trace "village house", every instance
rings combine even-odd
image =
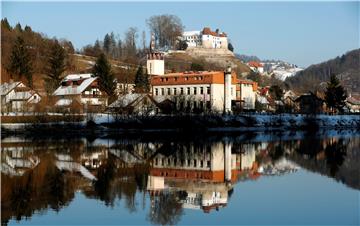
[[[13,82],[5,83],[1,84],[0,88],[1,96],[1,112],[24,112],[33,111],[36,104],[40,102],[41,96],[35,91],[27,87],[21,82]]]
[[[129,115],[152,115],[156,114],[160,112],[160,110],[153,98],[148,94],[134,93],[130,94],[120,95],[118,99],[108,106],[108,111],[114,113]]]
[[[312,92],[308,92],[310,93],[306,93],[299,96],[295,101],[298,105],[298,109],[299,113],[307,114],[311,114],[322,113],[324,110],[324,101]]]
[[[247,64],[253,72],[263,74],[264,72],[264,68],[263,64],[260,63],[255,61],[251,61],[247,63]]]
[[[360,113],[360,98],[356,98],[355,96],[351,96],[351,95],[346,99],[345,104],[346,102],[346,106],[349,110],[349,112],[354,113]]]
[[[184,42],[185,40],[189,48],[200,47],[204,48],[213,49],[228,49],[228,41],[227,34],[223,32],[220,33],[218,28],[216,31],[212,31],[209,27],[205,27],[202,31],[188,31],[184,32],[181,38]]]
[[[90,74],[70,74],[64,78],[61,82],[60,86],[54,91],[53,95],[56,99],[55,107],[61,110],[69,111],[73,110],[72,107],[77,107],[76,111],[83,112],[100,111],[104,110],[107,105],[107,96],[105,91],[101,90],[98,82],[98,78],[93,76]]]
[[[225,71],[189,71],[164,74],[164,58],[163,53],[155,52],[157,53],[149,53],[147,57],[147,69],[151,77],[151,92],[153,97],[164,96],[176,103],[176,108],[180,110],[185,110],[189,112],[200,112],[204,111],[223,112],[231,112],[233,107],[239,105],[244,109],[250,110],[255,108],[255,95],[257,88],[257,83],[250,80],[242,80],[238,79],[236,73],[229,68]]]

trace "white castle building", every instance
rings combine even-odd
[[[218,28],[216,31],[211,31],[210,27],[206,27],[201,31],[188,31],[184,32],[182,36],[182,40],[187,42],[188,46],[188,48],[198,47],[218,49],[227,49],[228,47],[228,41],[227,34],[223,32],[220,33]]]

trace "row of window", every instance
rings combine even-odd
[[[206,93],[209,94],[211,93],[210,87],[181,87],[179,88],[155,88],[155,96],[162,95],[185,95],[183,94],[190,95],[196,95],[200,94],[200,95],[204,94],[206,88]]]
[[[165,77],[167,78],[162,78],[160,79],[162,83],[163,82],[167,82],[172,80],[174,81],[178,81],[178,77],[169,78]],[[190,78],[194,79],[192,80],[203,80],[203,76],[194,76]],[[186,75],[184,78],[185,81],[188,81],[189,79],[188,75],[187,77]]]
[[[205,166],[204,161],[202,160],[198,161],[195,159],[192,160],[188,159],[187,160],[181,159],[173,159],[173,161],[172,162],[170,158],[167,159],[167,162],[163,157],[160,161],[158,158],[155,158],[155,166],[158,166],[160,163],[161,161],[161,166],[165,166],[166,163],[166,166],[173,166],[192,167],[197,167],[204,168]],[[211,163],[208,159],[208,161],[206,161],[206,167],[209,168],[211,167]]]

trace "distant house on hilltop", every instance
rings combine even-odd
[[[209,27],[205,27],[202,31],[188,31],[184,32],[181,38],[184,42],[185,40],[189,48],[200,47],[204,48],[213,49],[228,49],[228,41],[227,34],[223,32],[220,33],[218,28],[216,31],[212,31]]]
[[[13,82],[5,83],[1,84],[0,88],[1,96],[1,106],[2,112],[17,112],[32,111],[35,104],[40,103],[41,97],[36,91],[32,90],[24,85],[23,83],[18,81],[19,82]]]
[[[99,111],[104,109],[107,105],[107,96],[105,92],[100,89],[98,82],[98,78],[94,77],[90,74],[70,74],[63,79],[60,85],[53,94],[56,98],[55,107],[65,110],[70,110],[72,106],[76,106],[82,108],[77,110],[81,112],[85,110],[88,111]]]
[[[263,64],[260,63],[255,61],[251,61],[247,63],[247,64],[253,72],[259,73],[263,74],[261,73],[264,73],[264,68]]]

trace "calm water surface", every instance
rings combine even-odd
[[[175,134],[138,135],[111,137],[82,137],[67,139],[48,137],[1,137],[1,220],[3,225],[18,225],[22,224],[41,225],[95,224],[172,225],[180,224],[191,225],[239,225],[243,224],[270,225],[301,224],[310,225],[360,225],[359,207],[360,171],[360,132],[329,132],[325,133],[280,134],[258,133],[231,135],[203,135],[199,136]]]

